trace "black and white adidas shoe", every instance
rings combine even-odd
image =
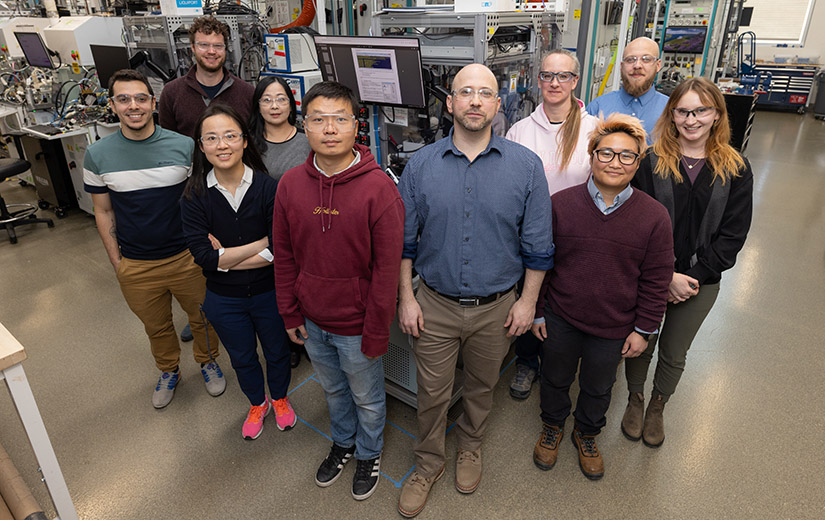
[[[380,475],[380,455],[378,458],[366,460],[357,460],[357,465],[355,474],[353,479],[352,492],[353,498],[357,500],[364,500],[370,497],[375,491],[377,487]]]
[[[338,479],[345,464],[352,458],[355,451],[355,446],[348,448],[344,448],[333,444],[328,455],[321,464],[317,470],[315,480],[317,485],[321,487],[327,487],[331,485]]]

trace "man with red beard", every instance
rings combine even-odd
[[[656,91],[653,87],[654,79],[662,66],[657,43],[648,37],[639,37],[630,42],[624,49],[621,64],[622,87],[618,90],[603,95],[591,101],[585,110],[591,115],[605,117],[617,112],[633,116],[641,121],[648,137],[648,144],[652,143],[652,132],[655,124],[665,107],[668,97]]]
[[[187,136],[192,136],[197,121],[205,109],[214,99],[232,106],[246,120],[250,117],[251,100],[255,89],[251,85],[229,71],[225,66],[230,31],[227,25],[210,15],[197,18],[188,29],[192,53],[195,63],[186,75],[171,82],[165,86],[161,94],[158,108],[160,126]]]

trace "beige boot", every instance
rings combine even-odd
[[[654,394],[651,399],[644,418],[643,437],[644,444],[649,447],[659,447],[663,443],[665,436],[663,422],[663,412],[666,400],[661,394]]]
[[[627,406],[621,424],[621,430],[627,439],[634,441],[638,441],[642,438],[642,434],[644,417],[644,398],[642,393],[630,393]]]

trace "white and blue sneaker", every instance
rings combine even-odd
[[[215,360],[201,366],[201,370],[207,391],[211,396],[216,397],[224,393],[226,387],[226,383],[220,367]]]
[[[177,385],[180,379],[180,371],[174,372],[163,372],[160,376],[152,398],[153,405],[157,410],[165,407],[171,402]]]

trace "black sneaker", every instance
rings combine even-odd
[[[357,460],[357,465],[355,474],[353,479],[352,492],[353,498],[357,500],[364,500],[370,497],[376,489],[378,484],[380,473],[380,455],[378,458],[366,460]]]
[[[344,448],[333,444],[329,454],[320,465],[317,471],[315,480],[317,485],[321,487],[327,487],[333,484],[340,475],[344,465],[353,457],[355,450],[355,446],[348,448]]]

